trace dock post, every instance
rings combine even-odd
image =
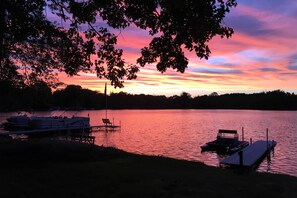
[[[112,127],[113,125],[112,131],[116,130],[115,129],[114,127],[115,125],[114,120],[114,116],[113,118]]]
[[[268,135],[269,131],[268,133],[268,127],[266,130],[266,140],[267,146],[267,150],[269,150],[269,146]]]
[[[120,132],[121,130],[121,119],[119,124],[120,126]]]
[[[244,127],[242,127],[242,141],[244,141]]]
[[[274,140],[272,140],[272,150],[271,148],[272,152],[273,157],[274,155],[274,150],[275,144],[276,144]]]
[[[239,162],[241,163],[239,163],[242,168],[243,164],[243,151],[242,150],[238,152],[239,158]]]
[[[252,138],[250,138],[250,144],[252,144]]]

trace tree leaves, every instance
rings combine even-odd
[[[157,62],[156,67],[161,72],[165,72],[169,67],[183,73],[188,66],[188,60],[184,54],[184,50],[195,51],[198,57],[207,59],[210,55],[211,51],[207,44],[214,36],[229,37],[233,34],[233,29],[223,25],[222,20],[232,7],[237,5],[235,0],[122,0],[36,0],[1,0],[0,17],[0,79],[8,79],[26,82],[32,79],[47,81],[48,77],[57,71],[64,72],[71,76],[75,75],[79,72],[95,72],[99,78],[108,78],[115,87],[122,87],[125,79],[136,79],[139,66],[126,63],[123,57],[123,50],[116,48],[117,36],[111,32],[107,26],[118,29],[124,29],[133,24],[137,27],[148,31],[153,38],[148,46],[144,46],[141,50],[141,57],[136,60],[140,66]],[[103,20],[105,24],[97,22]]]

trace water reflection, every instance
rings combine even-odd
[[[277,140],[277,145],[275,148],[274,155],[271,156],[271,160],[263,160],[258,169],[258,171],[264,172],[283,173],[297,176],[297,149],[296,145],[297,141],[297,111],[263,111],[241,110],[110,110],[108,113],[110,119],[114,119],[117,124],[121,120],[121,131],[115,132],[105,132],[95,133],[97,145],[111,146],[131,152],[150,155],[160,155],[180,159],[184,159],[194,161],[200,161],[213,166],[218,166],[220,161],[224,156],[216,153],[208,152],[201,153],[200,146],[216,138],[217,129],[232,129],[237,130],[241,136],[241,128],[244,127],[245,131],[245,139],[248,140],[251,138],[255,141],[261,139],[266,139],[266,128],[269,128],[270,139]],[[104,116],[105,118],[105,111],[81,111],[79,112],[67,112],[63,115],[70,116],[76,114],[79,116],[90,116],[91,120],[91,125],[100,125]],[[38,115],[50,115],[48,114],[58,115],[63,112],[47,112],[35,113]],[[4,113],[0,114],[2,119],[9,115]]]

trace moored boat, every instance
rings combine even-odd
[[[39,135],[52,134],[56,132],[61,132],[90,133],[90,117],[79,117],[75,116],[71,117],[61,116],[51,116],[47,117],[33,116],[20,115],[18,116],[13,116],[6,119],[7,120],[4,124],[3,122],[4,130],[8,131],[8,133],[13,134]]]
[[[220,129],[217,134],[217,136],[216,140],[209,142],[202,146],[201,145],[201,150],[202,152],[207,151],[215,151],[223,153],[230,154],[234,153],[240,150],[249,145],[250,144],[246,141],[240,141],[236,130],[224,130]]]
[[[76,117],[74,116],[70,118],[66,117],[56,116],[54,117],[32,117],[29,123],[29,128],[32,129],[41,129],[58,128],[56,129],[62,128],[81,127],[90,127],[90,125],[89,121],[90,121],[89,117]]]
[[[19,115],[17,116],[12,116],[6,119],[6,123],[5,121],[2,125],[4,130],[9,131],[21,130],[28,129],[29,127],[29,123],[30,117],[29,117],[26,115]]]

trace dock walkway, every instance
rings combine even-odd
[[[274,141],[269,141],[259,140],[254,143],[243,149],[242,150],[242,158],[240,157],[240,153],[238,152],[220,161],[220,165],[233,166],[242,166],[251,168],[255,165],[269,153],[271,149],[275,148],[276,142]]]
[[[75,141],[83,143],[86,143],[94,145],[95,143],[95,137],[93,136],[83,136],[75,135],[77,136],[72,135],[71,137],[71,141]]]

